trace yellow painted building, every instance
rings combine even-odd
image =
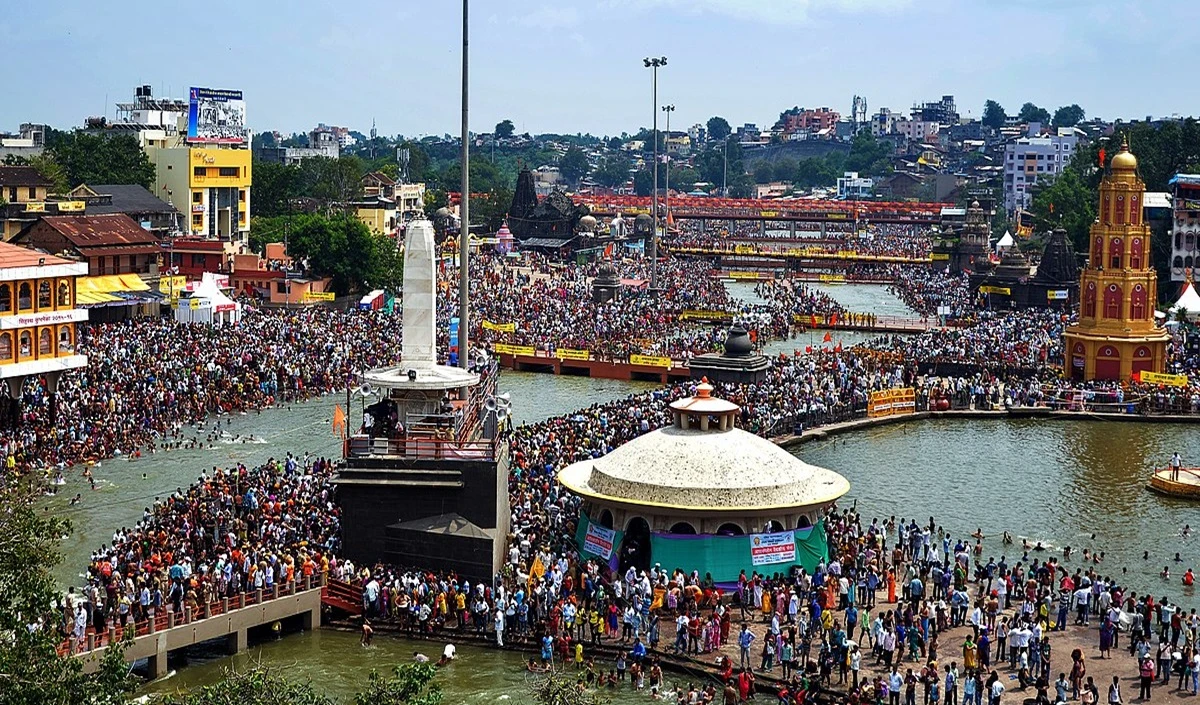
[[[187,232],[194,236],[227,240],[245,241],[249,231],[250,195],[252,179],[252,153],[249,149],[227,148],[212,145],[203,147],[181,146],[163,148],[147,147],[146,152],[155,167],[155,193],[186,214]]]
[[[1123,145],[1100,184],[1098,217],[1091,227],[1088,266],[1081,272],[1079,320],[1064,331],[1064,350],[1069,377],[1076,380],[1128,380],[1139,371],[1164,372],[1170,333],[1156,325],[1154,315],[1157,298],[1157,278],[1151,258],[1151,232],[1143,217],[1145,185],[1137,173],[1137,158]]]
[[[76,324],[88,320],[87,310],[76,307],[77,284],[81,276],[87,275],[88,264],[46,255],[30,249],[0,242],[0,380],[10,385],[10,395],[19,396],[21,382],[29,375],[46,375],[53,386],[57,381],[57,374],[69,369],[87,366],[87,357],[77,353]]]

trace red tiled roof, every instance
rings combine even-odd
[[[0,242],[0,269],[44,265],[53,265],[74,264],[74,261],[42,253],[35,250],[6,243]]]
[[[157,244],[157,239],[149,232],[140,227],[138,223],[125,214],[114,214],[46,216],[40,220],[61,234],[77,247],[88,247]]]

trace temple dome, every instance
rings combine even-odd
[[[1132,171],[1137,169],[1138,162],[1135,156],[1129,151],[1127,142],[1123,142],[1119,152],[1111,159],[1111,168],[1115,171]]]
[[[848,493],[850,483],[838,473],[806,463],[772,442],[738,428],[716,429],[682,428],[675,424],[643,435],[599,458],[580,461],[559,471],[558,481],[574,493],[603,503],[650,506],[669,509],[709,512],[756,511],[825,505]],[[705,394],[704,384],[697,395],[671,404],[674,414],[737,414],[737,405]]]

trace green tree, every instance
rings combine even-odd
[[[56,628],[63,616],[57,604],[60,598],[50,569],[61,560],[58,537],[70,533],[70,522],[34,507],[34,487],[13,480],[11,485],[0,487],[5,506],[0,513],[0,636],[0,705],[36,703],[50,705],[117,705],[124,702],[136,683],[129,679],[121,645],[105,650],[97,675],[84,675],[81,659],[59,656],[58,649],[62,638]]]
[[[155,178],[154,167],[140,148],[135,137],[129,134],[97,135],[76,131],[71,133],[55,132],[49,136],[47,146],[49,154],[64,170],[69,184],[73,186],[83,183],[100,184],[139,184],[150,189]]]
[[[732,133],[731,126],[725,118],[719,116],[715,116],[708,119],[706,126],[707,135],[709,140],[714,141],[726,139]]]
[[[998,129],[1004,126],[1007,116],[1002,106],[997,101],[989,99],[985,103],[982,119],[982,124],[986,126]]]
[[[768,161],[764,159],[759,161],[755,166],[753,171],[754,177],[754,181],[758,184],[766,184],[772,181],[775,176],[774,166]]]
[[[291,211],[290,200],[307,194],[301,192],[301,167],[255,160],[253,164],[253,197],[251,201],[251,212],[253,216],[273,217],[285,214]]]
[[[623,144],[623,140],[618,135],[613,137],[609,138],[606,144],[607,148],[612,151],[616,151],[620,150]]]
[[[1085,119],[1085,111],[1077,104],[1073,104],[1060,107],[1053,113],[1052,126],[1056,128],[1063,127],[1071,127],[1081,122]]]
[[[51,153],[45,152],[27,157],[10,154],[6,155],[3,164],[7,166],[32,166],[38,171],[40,175],[52,183],[51,193],[62,194],[71,190],[65,169],[57,161]]]
[[[578,147],[571,146],[559,160],[558,165],[563,178],[570,184],[577,185],[581,179],[587,176],[590,167],[586,153]]]
[[[332,276],[332,287],[340,294],[347,294],[370,286],[382,276],[377,269],[383,255],[380,248],[392,240],[375,236],[364,223],[352,215],[339,213],[332,216],[320,214],[308,214],[286,217],[285,222],[289,230],[288,247],[291,256],[304,262],[316,276]],[[276,223],[271,226],[272,236],[278,241],[278,230],[284,225]]]
[[[510,119],[505,119],[496,125],[494,131],[494,137],[498,139],[510,138],[514,135],[515,127],[513,121]]]
[[[634,193],[639,196],[650,196],[653,190],[653,176],[647,167],[637,171],[634,175],[633,179]]]
[[[863,130],[853,137],[850,153],[845,157],[844,170],[855,171],[868,175],[877,175],[890,171],[890,165],[887,159],[890,151],[887,143],[878,141],[869,131]],[[831,153],[826,159],[836,159],[838,155]]]
[[[672,167],[670,171],[670,182],[672,189],[682,192],[687,192],[692,190],[700,179],[697,171],[689,167],[682,167],[676,168]]]
[[[352,201],[360,196],[362,191],[362,179],[365,173],[363,160],[355,156],[333,158],[312,158],[301,161],[299,165],[299,179],[300,195],[311,197],[321,202],[327,207]]]
[[[631,161],[626,155],[619,153],[606,155],[600,162],[597,168],[592,175],[596,182],[603,186],[610,188],[616,188],[629,180]]]
[[[1076,252],[1088,252],[1089,230],[1096,216],[1097,195],[1089,185],[1082,171],[1081,157],[1077,156],[1064,171],[1051,180],[1043,177],[1034,188],[1031,209],[1034,215],[1036,230],[1049,231],[1060,227],[1066,230]]]
[[[1044,125],[1048,125],[1051,121],[1051,115],[1048,110],[1036,105],[1031,102],[1026,102],[1022,106],[1018,115],[1018,120],[1023,123],[1038,122]]]
[[[281,676],[264,668],[256,668],[244,671],[225,669],[220,680],[214,683],[189,690],[185,693],[169,696],[164,701],[166,705],[279,705],[283,703],[290,705],[336,705],[333,699],[316,691],[310,682],[298,682]]]
[[[443,699],[440,687],[434,680],[436,671],[429,663],[416,663],[396,666],[390,677],[383,677],[373,669],[369,675],[367,689],[355,695],[352,705],[439,705]]]
[[[252,140],[252,149],[268,148],[267,149],[278,147],[278,143],[273,132],[265,131],[253,135]]]
[[[737,198],[752,198],[755,194],[755,187],[754,180],[750,175],[743,172],[734,174],[732,171],[729,175],[728,188],[730,197]]]

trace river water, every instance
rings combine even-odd
[[[1200,560],[1200,541],[1178,536],[1185,522],[1200,528],[1200,514],[1192,505],[1151,494],[1144,486],[1149,469],[1178,450],[1186,461],[1200,461],[1200,434],[1185,425],[1078,421],[980,419],[919,421],[876,428],[802,446],[793,451],[806,461],[842,472],[853,484],[848,498],[867,516],[935,518],[955,536],[964,536],[979,527],[987,535],[985,555],[1020,557],[1020,536],[1052,547],[1099,548],[1107,552],[1100,569],[1139,591],[1150,589],[1192,606],[1196,596],[1183,592],[1177,576]],[[107,460],[95,471],[100,487],[93,493],[74,471],[58,497],[47,499],[47,506],[73,520],[75,532],[63,542],[65,558],[55,574],[62,585],[75,585],[93,547],[109,542],[114,529],[134,523],[153,500],[193,481],[201,469],[238,462],[254,463],[289,452],[333,455],[339,448],[330,426],[334,403],[345,403],[345,395],[332,395],[285,409],[233,417],[222,427],[228,435],[209,448],[161,453],[136,460]],[[188,654],[189,665],[174,676],[146,687],[156,693],[211,683],[225,666],[254,660],[313,681],[334,696],[345,697],[362,687],[371,668],[385,669],[411,659],[414,649],[435,656],[441,645],[379,637],[371,649],[361,649],[354,634],[317,631],[252,646],[248,653],[232,658],[201,650]],[[499,386],[512,395],[514,419],[521,424],[650,388],[652,384],[504,371]],[[520,654],[463,646],[460,659],[441,679],[448,703],[487,703],[528,700]],[[886,315],[904,314],[904,307],[880,285],[828,285],[829,292],[850,309]],[[789,352],[808,340],[772,342],[768,353]],[[1004,529],[1017,536],[1018,546],[1002,547],[998,537]],[[733,284],[734,295],[753,300],[752,285]],[[1174,578],[1164,582],[1157,573],[1168,563]],[[848,333],[834,333],[847,346],[859,340]],[[71,507],[66,499],[79,492],[84,501]],[[633,702],[621,691],[614,702]],[[1178,564],[1170,560],[1177,551],[1183,560]],[[1078,552],[1070,564],[1082,565]]]

